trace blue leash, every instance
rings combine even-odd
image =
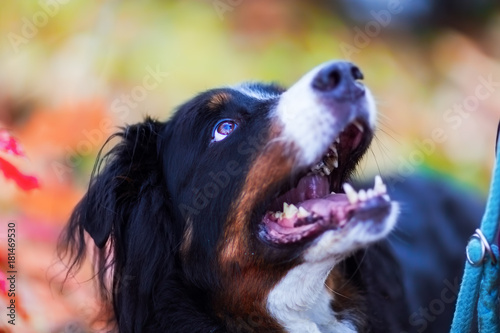
[[[466,249],[467,260],[451,329],[451,333],[467,333],[471,331],[474,312],[477,308],[478,325],[480,333],[500,333],[500,316],[499,293],[500,286],[499,251],[498,246],[494,244],[500,222],[500,122],[497,137],[496,161],[492,177],[490,192],[485,211],[482,219],[481,226],[470,238]]]

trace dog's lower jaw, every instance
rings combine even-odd
[[[341,295],[335,295],[333,290],[329,290],[325,282],[334,267],[352,253],[386,237],[395,226],[399,212],[399,205],[393,201],[390,213],[382,222],[366,221],[356,224],[344,233],[338,233],[334,231],[327,231],[312,245],[304,253],[304,262],[290,270],[270,292],[267,299],[267,311],[290,333],[356,333],[359,329],[356,322],[358,318],[352,318],[353,321],[337,319],[343,317],[333,311],[331,305],[337,297],[346,297]],[[378,227],[373,231],[374,224]]]

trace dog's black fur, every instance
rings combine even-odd
[[[257,149],[265,144],[255,135],[268,125],[264,122],[268,109],[264,105],[236,92],[231,92],[234,99],[222,109],[212,110],[213,96],[225,94],[223,90],[214,90],[199,95],[181,107],[168,122],[160,122],[149,118],[139,124],[128,126],[114,136],[121,141],[97,163],[88,192],[74,210],[62,242],[77,265],[84,259],[86,251],[85,231],[92,237],[97,247],[96,264],[100,289],[105,299],[111,299],[116,323],[120,332],[225,332],[224,326],[215,316],[208,304],[214,293],[223,288],[214,268],[216,243],[220,237],[222,226],[233,200],[242,185],[244,173]],[[196,190],[211,182],[220,170],[225,170],[232,160],[238,163],[231,175],[231,180],[210,204],[197,206],[193,199]],[[225,146],[210,146],[213,125],[221,118],[239,118],[247,121],[248,126],[241,126],[237,137],[225,140]],[[197,210],[197,215],[205,218],[195,221],[190,248],[181,254],[183,236],[186,228],[183,210]],[[273,85],[260,87],[280,93],[282,89]],[[106,281],[110,273],[113,281]],[[234,151],[232,155],[223,151]]]
[[[228,281],[220,264],[220,242],[223,238],[224,224],[245,181],[245,176],[256,157],[256,153],[265,146],[270,126],[266,119],[273,101],[262,102],[228,88],[205,92],[182,106],[169,121],[163,122],[147,118],[144,122],[126,127],[114,136],[121,141],[98,161],[87,193],[75,209],[61,243],[68,256],[73,259],[71,268],[76,269],[84,260],[88,244],[85,234],[89,234],[96,246],[94,256],[100,290],[105,300],[112,304],[112,321],[120,332],[214,332],[284,332],[278,323],[257,310],[253,314],[234,311],[224,303]],[[359,307],[367,317],[363,332],[446,332],[455,305],[447,302],[442,313],[423,315],[419,308],[429,308],[433,300],[440,297],[446,279],[454,284],[456,278],[460,279],[465,242],[480,218],[481,205],[449,189],[443,183],[411,178],[390,188],[393,198],[403,203],[401,222],[387,242],[356,253],[341,264],[343,271],[356,291],[348,306]],[[304,249],[301,244],[288,249],[266,248],[254,240],[249,246],[255,251],[252,264],[266,274],[281,276],[300,260],[298,254]],[[239,119],[242,125],[220,145],[211,145],[212,131],[217,121],[224,118]],[[206,204],[199,192],[207,183],[220,182],[220,191]],[[283,90],[275,85],[259,85],[259,89],[279,96]],[[250,224],[242,230],[250,236],[257,231]],[[221,170],[228,170],[229,181],[220,175]],[[230,269],[235,274],[242,274],[237,265]]]
[[[401,214],[395,231],[390,235],[385,243],[387,252],[373,251],[377,246],[361,252],[368,255],[362,263],[372,267],[360,268],[358,272],[377,271],[375,276],[360,273],[361,279],[365,279],[368,291],[372,285],[382,286],[379,291],[374,291],[378,297],[374,302],[375,313],[369,318],[375,318],[374,332],[448,332],[450,328],[463,271],[466,241],[479,225],[484,209],[484,201],[481,195],[471,192],[452,183],[443,176],[444,175],[414,175],[401,181],[401,178],[392,180],[389,192],[392,198],[402,204]],[[391,295],[398,292],[399,288],[404,288],[405,301],[399,306],[405,306],[393,318],[401,319],[399,326],[388,326],[399,328],[384,330],[376,320],[395,309],[388,308],[383,294]],[[400,280],[391,279],[393,268],[398,267]]]

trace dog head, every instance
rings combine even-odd
[[[325,289],[325,282],[335,276],[331,269],[355,251],[385,237],[396,223],[397,207],[386,194],[385,187],[377,176],[373,190],[356,192],[346,182],[368,147],[373,135],[376,113],[374,102],[369,90],[360,82],[363,78],[359,69],[349,62],[328,62],[315,68],[287,90],[273,84],[249,83],[206,91],[187,102],[166,122],[147,119],[142,123],[130,126],[117,134],[122,140],[100,162],[106,165],[93,178],[87,194],[75,209],[66,232],[64,241],[76,263],[81,262],[85,252],[85,232],[91,236],[97,248],[96,265],[102,292],[111,294],[117,325],[122,332],[161,330],[165,332],[233,332],[242,327],[257,332],[321,332],[324,324],[356,330],[356,319],[338,319],[330,306],[335,297]]]

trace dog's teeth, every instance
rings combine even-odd
[[[344,191],[350,203],[353,204],[357,203],[359,198],[358,199],[358,194],[350,184],[346,183],[344,183],[343,186]]]
[[[385,184],[381,186],[378,193],[381,194],[385,194],[387,193],[387,189]]]
[[[332,172],[332,170],[338,167],[338,160],[337,156],[331,155],[327,155],[323,160],[324,165],[323,167],[323,171],[325,167],[329,169],[328,172],[324,172],[328,174],[327,175]]]
[[[376,195],[375,191],[372,189],[368,189],[366,192],[368,200],[369,199],[374,198]]]
[[[324,165],[324,163],[325,162],[321,161],[319,162],[310,169],[314,172],[320,172],[322,169]]]
[[[298,209],[294,204],[290,204],[284,203],[283,206],[283,216],[286,218],[290,218],[296,215],[298,211]]]
[[[337,137],[335,141],[335,143],[340,143],[340,137]]]
[[[307,210],[302,207],[299,207],[297,215],[297,217],[302,218],[308,217],[310,214]]]
[[[388,196],[390,195],[385,194],[381,196],[383,197],[381,198],[383,198],[387,201],[391,201],[390,197]]]
[[[387,191],[386,185],[383,183],[382,178],[378,175],[376,176],[375,177],[375,182],[374,189],[376,194],[385,194]]]
[[[323,166],[322,170],[323,172],[326,176],[330,175],[331,171],[330,170],[327,166]]]
[[[283,212],[277,211],[279,212],[275,212],[274,215],[275,218],[278,219],[282,218],[283,214]]]
[[[336,147],[335,146],[331,147],[333,146],[330,147],[331,151],[336,155],[334,156],[338,156],[338,152]]]
[[[359,201],[366,201],[368,199],[366,191],[362,189],[362,190],[359,191],[358,194]]]
[[[364,132],[364,128],[363,127],[358,121],[354,121],[353,124],[360,132]]]

